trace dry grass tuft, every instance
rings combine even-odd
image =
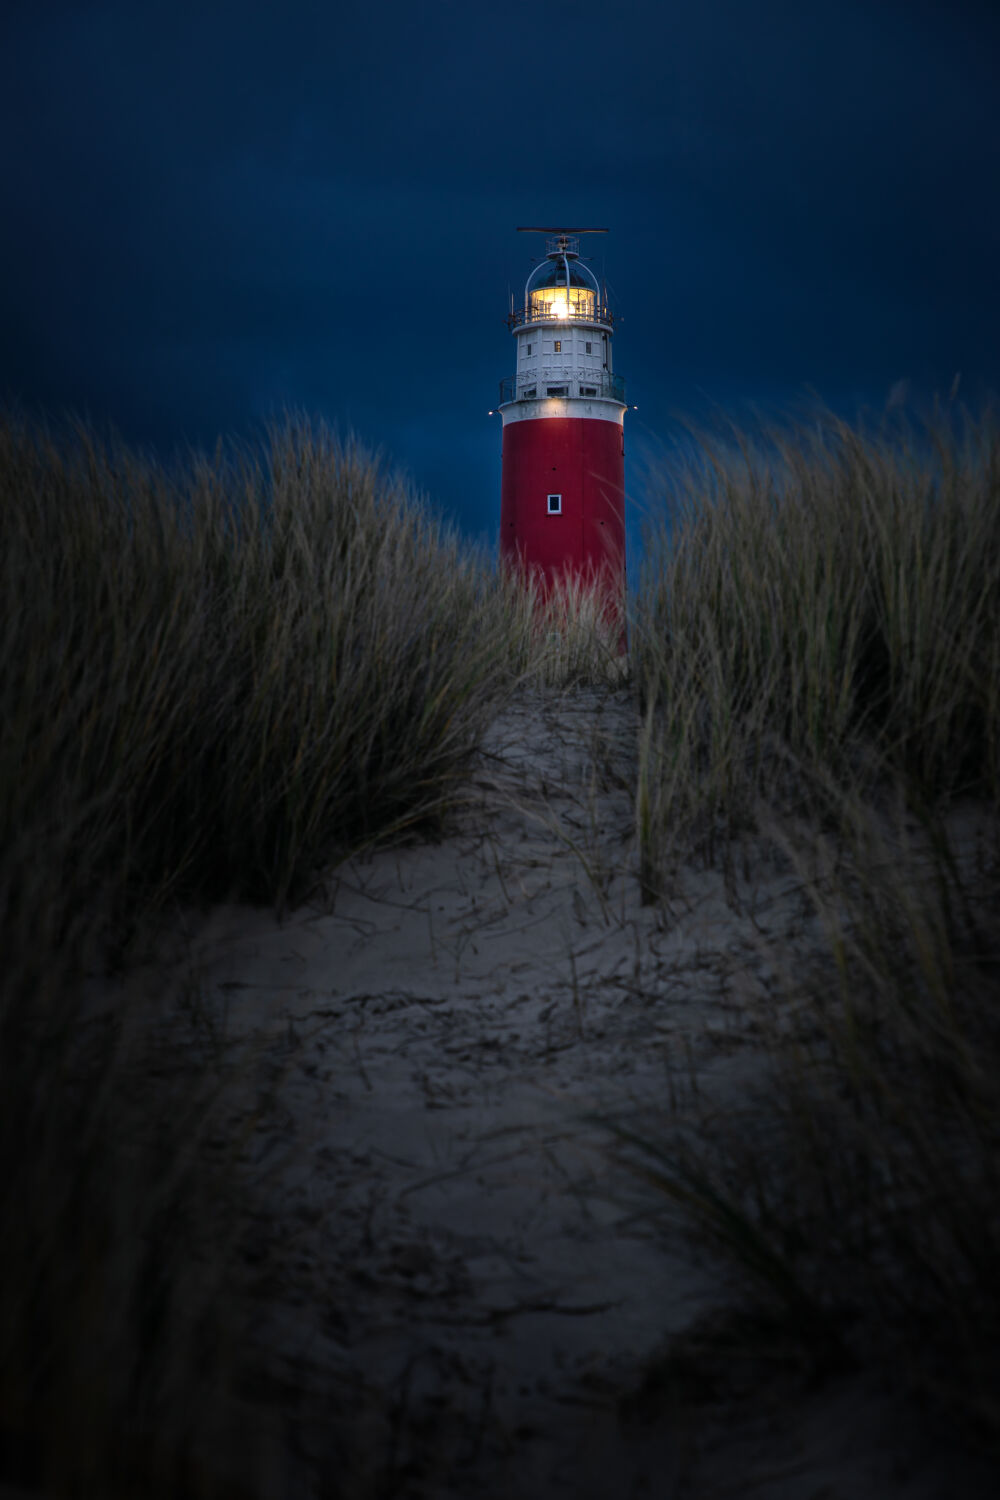
[[[629,659],[624,649],[625,627],[622,610],[615,603],[604,572],[570,573],[545,588],[534,573],[525,578],[514,572],[501,581],[510,601],[513,654],[513,662],[525,684],[543,687],[617,687],[628,681]]]
[[[644,715],[644,778],[639,790],[639,818],[646,874],[652,889],[662,882],[674,851],[712,853],[753,822],[759,799],[793,808],[814,795],[814,770],[848,785],[865,776],[903,778],[911,797],[933,801],[969,793],[995,800],[1000,788],[1000,750],[996,730],[1000,692],[1000,534],[997,523],[1000,437],[991,421],[969,422],[959,437],[945,426],[872,438],[829,416],[807,430],[767,433],[756,443],[741,434],[728,449],[705,442],[700,461],[672,481],[673,518],[649,542],[633,641],[633,668]]]
[[[588,590],[568,585],[539,624],[536,599],[463,548],[376,458],[309,422],[290,417],[255,447],[223,446],[169,470],[78,425],[60,438],[9,416],[0,422],[0,898],[0,1268],[0,1479],[43,1487],[53,1495],[216,1497],[278,1492],[283,1456],[264,1434],[254,1450],[232,1424],[241,1388],[246,1309],[233,1294],[249,1219],[240,1211],[241,1151],[254,1121],[235,1134],[216,1125],[253,1055],[239,1067],[198,1033],[161,1056],[153,1017],[185,1005],[175,979],[136,990],[133,966],[166,914],[228,898],[285,906],[308,899],[339,860],[369,844],[443,829],[487,724],[519,681],[566,685],[608,672],[606,643]],[[126,975],[100,1019],[87,998],[111,984]]]
[[[634,671],[644,717],[637,802],[645,898],[665,898],[678,863],[698,856],[737,867],[748,836],[797,875],[823,937],[810,960],[762,935],[762,952],[772,976],[768,1025],[771,1075],[767,1094],[683,1137],[666,1121],[614,1127],[620,1154],[732,1264],[808,1350],[818,1368],[873,1361],[920,1389],[989,1444],[1000,1445],[1000,1308],[995,1271],[1000,1255],[1000,808],[1000,435],[990,419],[872,437],[826,417],[815,429],[704,449],[700,466],[684,477],[682,512],[652,559],[639,604]]]
[[[300,898],[330,861],[371,838],[438,821],[509,675],[505,601],[479,568],[374,459],[321,428],[290,420],[259,450],[218,450],[174,475],[81,429],[69,451],[9,421],[0,433],[0,509],[4,574],[2,626],[7,667],[0,691],[5,721],[0,813],[5,843],[71,829],[81,887],[109,878],[134,898],[241,896],[280,903]]]
[[[237,896],[282,907],[309,895],[337,859],[371,841],[441,828],[484,729],[514,681],[519,602],[425,512],[378,461],[319,427],[289,419],[255,449],[220,448],[170,471],[79,426],[62,440],[10,417],[0,423],[0,942],[4,951],[0,1009],[0,1478],[47,1486],[53,1494],[224,1495],[226,1465],[243,1451],[240,1438],[214,1469],[196,1456],[217,1447],[236,1378],[240,1315],[227,1293],[239,1237],[219,1209],[237,1189],[237,1143],[210,1167],[202,1147],[234,1072],[217,1057],[195,1067],[155,1058],[147,1015],[184,997],[133,995],[127,983],[100,1023],[88,1011],[88,975],[106,988],[116,963],[126,968],[165,911]]]

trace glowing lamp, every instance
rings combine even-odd
[[[597,321],[600,304],[597,281],[589,268],[582,264],[577,254],[567,248],[550,255],[533,271],[526,288],[526,320],[531,322],[551,319],[557,321]]]

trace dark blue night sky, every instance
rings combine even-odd
[[[640,411],[626,419],[630,482],[638,491],[643,451],[669,440],[678,418],[800,403],[809,389],[843,412],[947,394],[957,373],[971,403],[997,386],[1000,339],[1000,6],[963,0],[701,0],[701,4],[538,2],[220,5],[31,2],[8,5],[0,29],[0,392],[29,410],[76,410],[166,454],[178,442],[212,443],[219,431],[247,435],[284,405],[313,412],[381,447],[470,535],[492,538],[499,510],[499,419],[486,416],[514,359],[504,315],[544,245],[514,232],[516,224],[608,224],[612,234],[589,243],[620,320],[614,358]]]

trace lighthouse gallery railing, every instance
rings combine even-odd
[[[511,329],[528,324],[549,323],[564,323],[571,322],[577,324],[585,323],[610,328],[614,326],[614,314],[606,306],[595,308],[592,314],[588,314],[577,308],[572,308],[561,316],[557,316],[550,307],[531,309],[517,309],[508,314],[506,320]]]
[[[558,384],[559,394],[569,397],[594,396],[609,398],[625,405],[625,382],[623,376],[602,371],[581,373],[576,379],[559,377]],[[543,398],[550,394],[548,387],[557,378],[540,385],[534,376],[509,376],[500,380],[500,405],[517,400]]]

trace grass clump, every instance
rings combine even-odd
[[[705,442],[697,459],[676,479],[673,521],[650,539],[634,638],[633,669],[644,714],[644,779],[640,791],[640,827],[647,878],[655,886],[673,847],[706,851],[753,823],[756,802],[789,791],[789,768],[819,769],[850,785],[866,765],[905,782],[910,796],[931,803],[965,792],[996,799],[1000,779],[997,733],[1000,668],[1000,535],[997,523],[1000,441],[992,421],[970,422],[959,438],[943,424],[926,432],[873,437],[829,416],[813,427],[765,434],[758,443],[742,435],[728,448]]]
[[[69,451],[9,420],[0,434],[0,507],[4,563],[3,618],[6,669],[0,691],[5,719],[0,816],[5,845],[38,838],[38,825],[75,828],[84,888],[97,873],[139,897],[211,898],[225,894],[278,903],[301,898],[331,861],[367,840],[439,820],[504,682],[503,613],[478,567],[373,458],[321,428],[290,420],[259,450],[218,450],[172,474],[121,447],[106,446],[81,429]]]
[[[615,1128],[622,1156],[731,1263],[807,1349],[816,1369],[875,1362],[921,1391],[991,1446],[1000,1448],[1000,1305],[994,1272],[1000,1252],[1000,951],[996,940],[1000,876],[1000,503],[1000,439],[990,418],[914,433],[867,435],[831,418],[814,428],[704,451],[684,480],[681,513],[654,559],[639,606],[634,670],[643,716],[638,799],[644,893],[650,901],[668,898],[681,860],[721,861],[733,905],[768,866],[796,876],[813,936],[804,943],[802,918],[782,935],[761,930],[759,955],[770,977],[752,1004],[769,1045],[765,1087],[742,1107],[704,1117],[696,1134],[663,1122]]]
[[[510,571],[501,581],[510,614],[512,664],[521,682],[542,687],[618,687],[627,681],[629,672],[623,602],[619,602],[606,570],[570,571],[545,584],[536,572]]]
[[[223,447],[169,469],[79,426],[62,441],[9,415],[0,424],[0,941],[4,956],[0,988],[0,1477],[65,1495],[223,1495],[228,1470],[195,1457],[217,1443],[237,1371],[224,1352],[240,1334],[239,1315],[227,1296],[235,1224],[204,1238],[236,1180],[236,1145],[210,1170],[201,1147],[232,1076],[219,1060],[203,1068],[156,1056],[149,1015],[181,1004],[175,993],[138,994],[112,975],[167,906],[241,897],[282,907],[315,892],[330,864],[371,841],[441,828],[481,734],[512,681],[512,600],[374,457],[307,422],[288,419],[255,448]]]
[[[254,1470],[278,1473],[282,1456],[260,1413],[251,1431],[239,1433],[240,1385],[245,1373],[245,1321],[229,1281],[247,1243],[236,1171],[241,1140],[222,1131],[223,1150],[211,1161],[205,1150],[231,1079],[200,1058],[196,1034],[168,1046],[125,1041],[131,1019],[146,1024],[153,995],[116,986],[113,1011],[96,1017],[83,1002],[77,979],[57,957],[34,960],[30,995],[18,995],[7,976],[0,1001],[0,1269],[0,1480],[49,1497],[97,1496],[233,1500],[256,1492],[245,1483]],[[179,1006],[181,995],[164,983],[159,1002]],[[32,936],[44,941],[44,924]]]

